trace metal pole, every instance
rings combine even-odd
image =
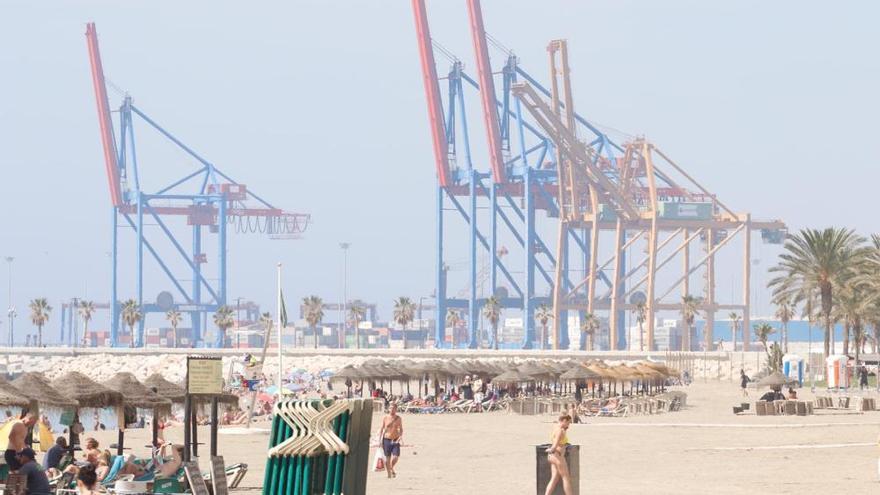
[[[117,280],[118,231],[118,214],[116,208],[112,206],[112,251],[110,254],[112,269],[111,289],[110,308],[110,347],[117,347],[118,343],[118,311]]]
[[[12,262],[14,261],[14,257],[8,256],[4,258],[8,264],[8,295],[9,299],[8,308],[9,332],[9,346],[13,348],[14,344],[13,322],[15,315],[15,310],[13,304],[12,279]]]
[[[190,418],[192,450],[192,455],[194,458],[198,458],[198,422],[197,415],[190,413]],[[191,402],[190,407],[195,410],[196,404]]]
[[[278,350],[278,380],[277,385],[279,398],[282,392],[283,363],[282,348],[283,333],[281,317],[281,306],[282,302],[281,297],[281,263],[277,263],[277,300],[276,298],[277,308],[276,312],[278,332],[277,342]],[[317,340],[317,330],[314,336]]]
[[[339,333],[340,331],[339,340],[339,348],[345,348],[345,340],[347,299],[347,252],[352,243],[347,242],[343,242],[338,245],[343,250],[343,277],[342,300],[340,306]]]
[[[210,452],[212,457],[216,457],[218,454],[218,426],[219,422],[218,407],[218,397],[214,396],[211,401],[211,419],[210,442],[211,440]]]
[[[190,423],[192,419],[191,414],[191,407],[192,401],[188,386],[188,361],[185,386],[186,384],[186,389],[184,407],[184,419],[183,423],[184,435],[184,444],[183,461],[188,463],[191,459],[191,446],[192,440],[191,436]]]

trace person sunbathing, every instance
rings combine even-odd
[[[155,473],[156,478],[167,478],[176,477],[178,471],[182,465],[183,461],[183,445],[173,445],[169,443],[163,446],[161,450],[159,459],[161,463]],[[165,451],[165,447],[171,446],[171,459],[164,459]]]
[[[102,481],[106,478],[109,473],[111,469],[112,461],[112,456],[109,450],[105,450],[99,457],[96,466],[93,471],[97,478],[97,481]]]

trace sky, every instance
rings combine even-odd
[[[136,105],[221,169],[281,208],[312,214],[312,223],[301,241],[274,241],[258,235],[229,234],[229,297],[255,300],[272,308],[276,262],[283,263],[285,295],[294,302],[311,293],[339,301],[343,276],[340,242],[349,242],[348,294],[379,304],[380,316],[389,317],[392,298],[428,296],[434,289],[435,175],[412,13],[408,1],[184,2],[156,1],[2,1],[0,17],[7,21],[0,33],[0,175],[4,189],[0,197],[0,256],[13,256],[14,304],[22,309],[32,297],[46,296],[55,307],[74,296],[106,301],[109,297],[111,214],[84,34],[86,22],[96,21],[112,107],[120,105],[120,90],[131,95]],[[515,51],[525,69],[536,75],[547,74],[547,41],[568,38],[576,109],[592,121],[630,135],[646,135],[737,211],[751,211],[755,217],[784,219],[791,228],[845,225],[866,234],[880,230],[874,208],[878,175],[876,135],[880,62],[873,52],[880,39],[874,22],[880,9],[876,2],[760,1],[483,1],[486,31]],[[154,188],[193,169],[193,162],[138,123],[138,150],[143,183]],[[433,38],[473,68],[473,54],[464,1],[427,1]],[[132,232],[121,230],[120,298],[134,296]],[[169,287],[152,266],[147,273],[146,300]],[[760,248],[755,283],[761,284],[777,250]],[[464,229],[457,229],[449,242],[465,243]],[[5,305],[9,291],[0,283],[0,305]],[[438,70],[445,73],[447,62],[438,55]],[[49,324],[51,334],[59,322],[57,312]],[[503,60],[493,52],[495,68]]]

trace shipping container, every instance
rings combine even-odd
[[[675,202],[659,202],[659,217],[666,219],[699,220],[706,220],[711,219],[713,212],[713,207],[712,203]]]

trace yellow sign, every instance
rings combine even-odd
[[[222,361],[219,359],[197,358],[188,358],[188,380],[187,385],[189,394],[203,394],[218,395],[222,393],[223,386],[222,369]]]

